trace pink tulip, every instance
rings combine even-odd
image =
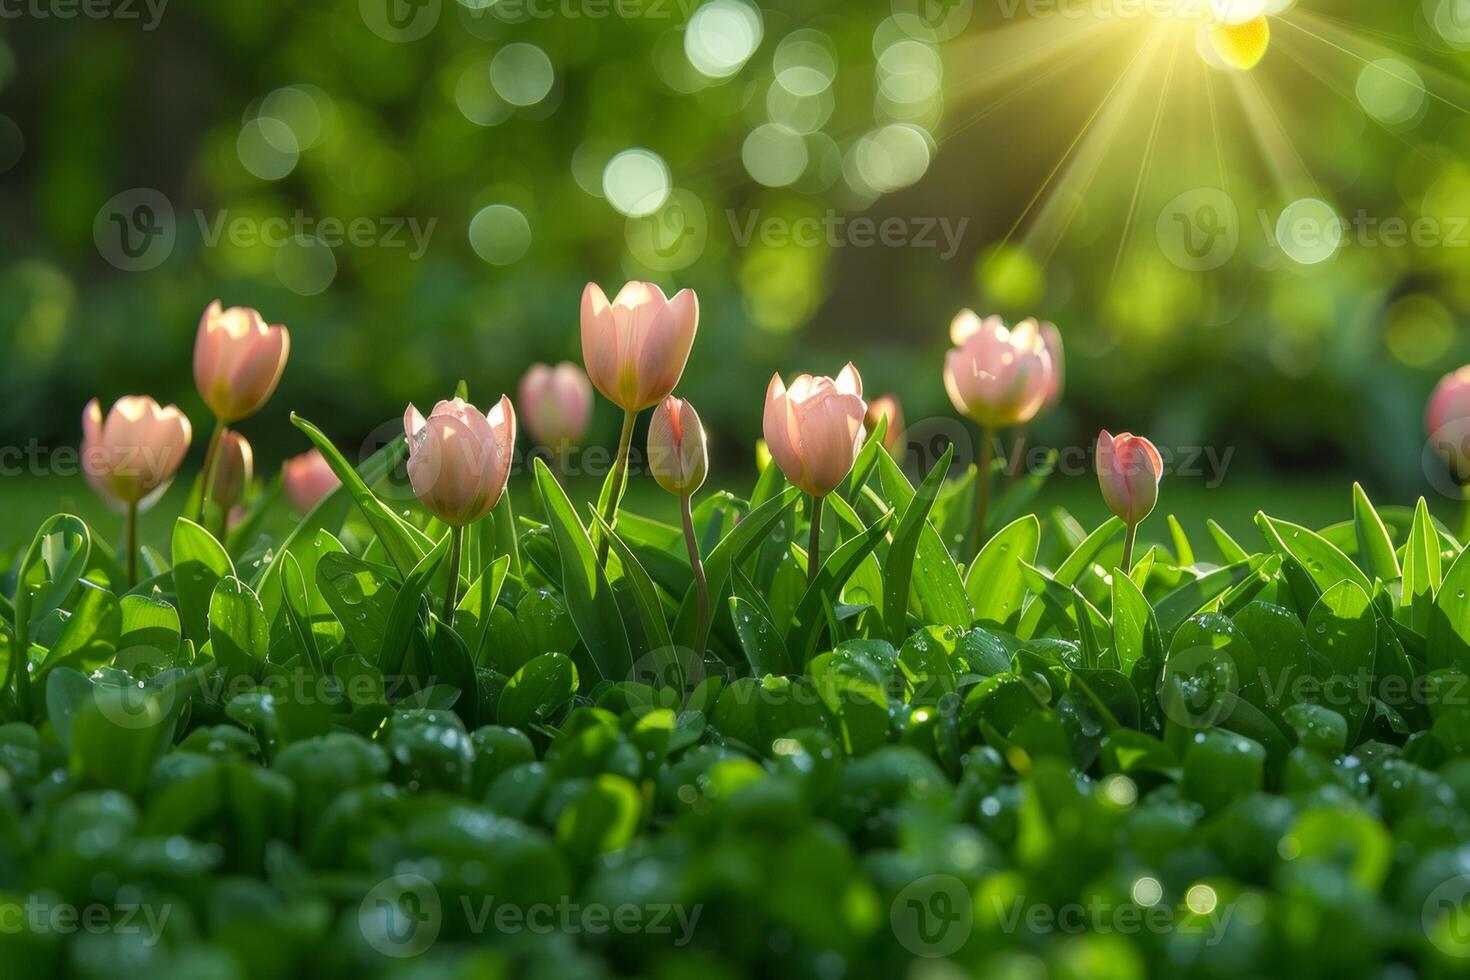
[[[684,289],[668,300],[657,285],[633,280],[625,285],[611,304],[596,283],[587,283],[581,302],[581,329],[584,364],[592,384],[612,402],[632,413],[652,406],[671,393],[682,375],[698,329],[698,302],[693,290]]]
[[[1149,515],[1157,504],[1159,483],[1163,474],[1162,460],[1155,446],[1146,438],[1126,433],[1114,437],[1104,429],[1098,437],[1095,463],[1103,496],[1110,510],[1130,526],[1136,525]]]
[[[648,464],[657,482],[672,495],[686,497],[696,492],[707,477],[708,461],[705,435],[697,412],[686,400],[669,395],[658,405],[651,418],[648,437]]]
[[[1040,411],[1056,384],[1054,365],[1036,321],[1030,318],[1009,329],[998,315],[982,320],[969,310],[964,310],[951,322],[951,340],[956,345],[945,358],[944,383],[956,409],[989,430],[1027,423]]]
[[[404,423],[410,449],[408,472],[415,494],[429,512],[453,527],[463,527],[481,518],[495,506],[505,488],[512,464],[515,438],[515,412],[510,400],[505,396],[485,415],[460,398],[439,402],[426,420],[411,403],[405,412]]]
[[[883,445],[892,453],[903,445],[904,416],[901,405],[896,395],[885,394],[869,402],[865,422],[865,427],[868,435],[875,431],[880,419],[886,418],[888,422]]]
[[[533,439],[539,444],[557,452],[564,452],[581,441],[589,423],[592,410],[592,387],[586,375],[576,364],[565,361],[553,367],[539,363],[532,366],[522,378],[518,391],[519,415]]]
[[[1425,419],[1426,433],[1433,447],[1445,460],[1458,479],[1470,479],[1470,364],[1445,375],[1434,388],[1427,405]]]
[[[136,504],[141,510],[151,506],[171,482],[190,444],[191,428],[189,421],[174,404],[162,409],[153,398],[145,396],[128,396],[119,399],[104,418],[98,401],[94,399],[86,405],[83,415],[82,467],[89,483],[105,502],[120,510]]]
[[[285,492],[294,510],[299,514],[306,514],[324,497],[340,485],[340,481],[320,451],[314,448],[289,459],[283,464],[283,481]]]
[[[227,430],[222,436],[219,446],[212,495],[215,502],[226,509],[240,502],[253,478],[253,451],[246,439],[237,432]]]
[[[826,497],[846,478],[864,441],[867,406],[862,397],[862,381],[856,369],[850,362],[836,378],[799,375],[788,390],[778,373],[772,377],[767,393],[764,414],[764,434],[771,456],[792,484],[815,497]]]
[[[1039,414],[1051,411],[1060,401],[1064,393],[1065,383],[1065,359],[1062,337],[1057,327],[1052,323],[1043,321],[1039,328],[1043,343],[1051,359],[1053,369],[1051,374],[1046,396]]]
[[[221,308],[220,301],[214,300],[200,319],[194,354],[195,381],[201,396],[221,424],[227,425],[253,415],[270,399],[282,375],[289,351],[289,333],[283,325],[268,326],[256,310],[243,307]]]

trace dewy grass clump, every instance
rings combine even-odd
[[[674,395],[698,322],[695,298],[634,283],[613,302],[589,288],[582,327],[593,384],[626,412],[620,451],[598,501],[573,501],[541,460],[514,512],[506,480],[515,437],[515,407],[458,393],[355,468],[311,422],[295,419],[313,449],[285,467],[285,497],[303,515],[275,539],[264,532],[278,493],[235,498],[218,471],[229,426],[268,399],[286,355],[285,337],[250,311],[212,311],[207,399],[220,419],[208,465],[164,552],[134,547],[137,512],[174,475],[191,431],[176,411],[129,401],[88,437],[93,484],[126,506],[125,549],[67,513],[46,521],[6,582],[0,739],[0,960],[7,976],[152,977],[410,976],[893,977],[1379,976],[1456,973],[1470,956],[1470,558],[1426,509],[1376,508],[1354,487],[1350,520],[1313,530],[1258,515],[1258,540],[1238,541],[1211,522],[1207,545],[1170,518],[1171,545],[1134,552],[1134,531],[1167,489],[1153,444],[1132,434],[1099,438],[1099,486],[1116,516],[1089,532],[1061,512],[1044,524],[1026,510],[1045,470],[1004,486],[990,463],[952,476],[948,451],[914,482],[886,448],[900,407],[888,398],[869,434],[859,371],[772,383],[763,420],[771,459],[748,490],[701,490],[710,459],[694,405]],[[986,432],[1022,425],[1060,396],[1061,343],[1054,331],[973,318],[944,372],[957,402]],[[681,505],[681,527],[620,510],[636,414],[653,406],[650,466]],[[564,454],[586,425],[576,378],[539,391],[538,425]],[[402,507],[403,464],[422,509]]]

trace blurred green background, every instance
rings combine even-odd
[[[1334,510],[1317,523],[1346,516],[1345,475],[1363,480],[1386,503],[1433,491],[1423,456],[1422,402],[1437,376],[1470,358],[1463,327],[1470,308],[1470,4],[1465,0],[1270,0],[1271,46],[1253,72],[1214,68],[1193,2],[1170,17],[1100,0],[915,0],[783,3],[732,0],[298,0],[266,4],[24,0],[0,18],[0,191],[5,239],[0,279],[0,443],[36,451],[75,444],[83,402],[141,391],[178,403],[196,420],[195,466],[209,425],[188,367],[198,314],[211,299],[253,306],[292,329],[292,358],[275,401],[244,425],[264,473],[307,445],[286,420],[292,409],[316,421],[349,451],[396,427],[405,402],[432,403],[463,377],[486,404],[535,360],[579,359],[578,299],[589,278],[613,292],[628,277],[697,289],[701,332],[683,384],[711,431],[716,467],[746,485],[770,371],[833,373],[851,358],[873,393],[898,391],[919,431],[957,432],[939,377],[949,320],[960,307],[1056,321],[1068,344],[1068,396],[1031,429],[1035,444],[1090,446],[1099,427],[1146,432],[1163,445],[1231,453],[1224,483],[1241,513],[1330,485]],[[1213,193],[1225,195],[1228,255],[1181,254],[1174,225],[1214,241]],[[1349,222],[1345,239],[1326,245],[1290,230],[1318,207]],[[616,412],[601,402],[592,439],[614,440]],[[1089,507],[1085,473],[1054,494]],[[1179,501],[1220,490],[1198,474]],[[1427,229],[1396,243],[1387,221]]]

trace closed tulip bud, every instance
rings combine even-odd
[[[1460,481],[1470,480],[1470,364],[1444,376],[1435,387],[1426,406],[1425,424],[1428,440]]]
[[[215,502],[227,508],[240,502],[253,479],[253,451],[247,440],[237,432],[228,431],[223,434],[220,442],[212,495]]]
[[[281,378],[289,351],[289,333],[283,325],[268,326],[256,310],[243,307],[222,308],[217,299],[209,305],[200,320],[194,354],[195,381],[201,397],[222,424],[229,424],[253,415],[269,400]]]
[[[627,283],[610,304],[596,283],[587,284],[581,301],[581,332],[584,363],[591,382],[604,396],[627,411],[639,411],[657,404],[670,394],[682,376],[698,327],[698,301],[693,291],[685,288],[668,300],[657,285],[634,281]]]
[[[1095,462],[1102,494],[1111,511],[1130,526],[1138,524],[1151,513],[1157,503],[1159,482],[1163,474],[1162,460],[1155,446],[1146,438],[1126,433],[1114,437],[1104,429],[1098,437]]]
[[[285,461],[283,465],[283,481],[285,492],[294,510],[300,514],[306,514],[324,497],[340,485],[340,481],[320,451],[314,448]]]
[[[94,399],[86,405],[83,415],[82,467],[89,483],[105,502],[120,510],[132,504],[146,510],[164,492],[174,477],[191,441],[191,426],[186,416],[173,404],[163,409],[150,396],[129,396],[118,399],[104,419],[98,400]]]
[[[698,414],[686,400],[669,395],[658,405],[651,418],[648,437],[648,463],[654,477],[665,490],[677,496],[689,496],[696,492],[706,479],[708,467],[706,439]]]
[[[515,436],[515,412],[510,400],[504,397],[485,415],[460,398],[439,402],[426,420],[413,405],[409,405],[403,418],[409,445],[408,473],[416,496],[430,513],[452,527],[463,527],[486,515],[497,503],[507,483],[513,459]]]
[[[956,409],[988,429],[1005,428],[1029,422],[1043,407],[1056,381],[1054,365],[1036,321],[1029,318],[1009,329],[998,315],[982,320],[969,310],[963,310],[951,324],[951,340],[956,345],[945,358],[944,383]]]
[[[840,485],[851,470],[865,437],[866,404],[862,398],[862,381],[856,369],[850,362],[836,378],[801,375],[787,389],[779,375],[774,375],[769,385],[764,412],[764,437],[772,457],[792,484],[814,497],[825,497]]]
[[[1043,343],[1051,359],[1052,369],[1043,405],[1038,414],[1048,412],[1059,403],[1064,393],[1065,383],[1065,361],[1062,337],[1057,327],[1049,322],[1042,322],[1039,328]]]
[[[874,432],[880,420],[886,418],[887,424],[884,441],[884,447],[893,453],[903,445],[904,418],[901,404],[894,394],[885,394],[868,403],[865,425],[868,434]]]
[[[518,390],[519,417],[536,443],[561,453],[580,442],[589,424],[592,408],[592,388],[586,374],[575,364],[564,361],[554,367],[544,364],[534,364],[523,377]]]

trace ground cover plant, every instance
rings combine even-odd
[[[591,385],[626,412],[620,449],[598,500],[571,500],[554,469],[592,392],[574,366],[532,373],[518,401],[551,453],[530,463],[529,493],[510,499],[518,409],[465,385],[426,415],[409,405],[401,437],[357,463],[308,419],[292,416],[306,449],[276,481],[253,481],[251,447],[231,427],[267,404],[288,358],[289,335],[251,310],[210,307],[199,326],[195,380],[217,420],[204,471],[164,550],[137,546],[137,519],[175,473],[193,434],[182,413],[139,397],[86,408],[83,448],[89,479],[123,513],[123,535],[61,512],[42,524],[5,579],[0,745],[0,959],[11,976],[149,977],[410,976],[1369,976],[1458,973],[1469,957],[1470,557],[1426,507],[1376,507],[1360,487],[1343,488],[1341,521],[1312,529],[1259,514],[1251,540],[1167,519],[1169,546],[1136,548],[1136,528],[1168,494],[1158,452],[1142,436],[1100,434],[1095,452],[1100,491],[1115,515],[1095,528],[1027,510],[1048,468],[1008,480],[987,447],[1061,397],[1060,342],[1040,325],[960,315],[943,377],[956,407],[983,431],[982,464],[955,470],[951,445],[919,472],[906,472],[897,401],[865,401],[859,369],[769,382],[755,476],[735,489],[705,487],[709,456],[695,406],[672,394],[695,341],[697,301],[634,282],[611,303],[592,285],[583,300],[583,349]],[[681,503],[678,526],[621,509],[636,417],[651,407],[646,470]],[[1463,379],[1449,377],[1430,408],[1433,431],[1466,417]],[[266,515],[296,510],[283,535],[264,533]]]

